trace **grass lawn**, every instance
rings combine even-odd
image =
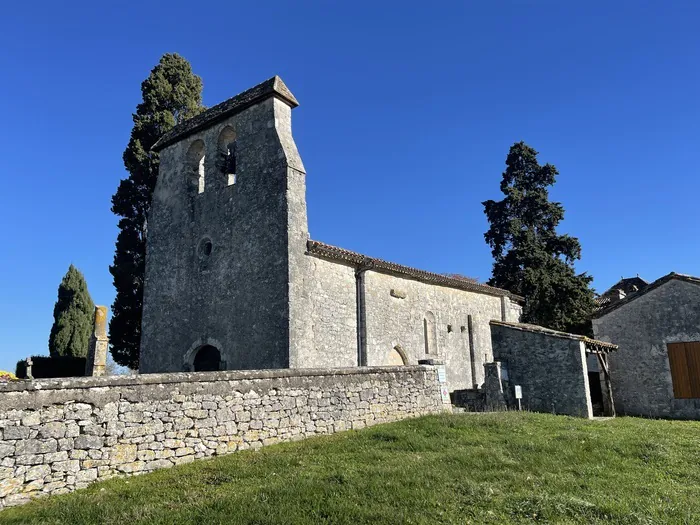
[[[107,481],[67,495],[46,498],[0,512],[0,523],[133,524],[217,523],[284,524],[309,523],[395,523],[517,523],[533,521],[565,523],[700,523],[700,423],[623,418],[593,422],[559,416],[519,413],[432,416],[264,448],[258,452],[245,452],[198,462],[141,476]]]

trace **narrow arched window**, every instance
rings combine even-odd
[[[226,126],[221,132],[219,136],[218,143],[219,154],[221,158],[221,164],[224,177],[228,186],[235,184],[236,180],[237,167],[236,134],[232,127]]]
[[[427,355],[432,355],[437,354],[437,337],[435,316],[432,312],[428,311],[425,315],[423,322],[424,335],[425,353]]]
[[[186,167],[188,180],[192,188],[196,188],[197,193],[203,193],[205,188],[205,149],[203,141],[199,140],[195,140],[188,149]]]

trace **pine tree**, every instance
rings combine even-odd
[[[67,272],[63,278],[58,288],[58,298],[53,311],[54,320],[49,339],[49,352],[51,357],[65,356],[82,357],[87,356],[89,338],[93,327],[93,320],[95,307],[88,291],[86,282],[82,273],[71,264]]]
[[[142,100],[133,116],[134,125],[128,145],[123,155],[124,164],[129,176],[121,181],[112,201],[112,212],[120,217],[114,260],[110,270],[117,293],[112,308],[112,316],[109,324],[111,352],[116,363],[134,369],[138,369],[141,325],[147,227],[147,218],[157,177],[159,162],[158,154],[150,150],[158,138],[177,124],[199,113],[204,109],[201,103],[202,83],[200,77],[193,74],[189,62],[178,54],[165,54],[141,86]]]
[[[548,189],[556,182],[557,170],[551,163],[540,166],[537,160],[538,152],[523,142],[518,142],[511,147],[506,160],[506,167],[500,187],[505,197],[499,201],[488,200],[482,203],[490,226],[484,237],[491,249],[494,260],[492,276],[488,283],[525,297],[526,301],[523,311],[523,321],[559,330],[588,333],[589,319],[593,306],[593,292],[590,286],[592,278],[585,273],[576,274],[573,261],[580,259],[581,247],[577,238],[558,234],[556,229],[564,216],[564,208],[559,202],[550,202]]]

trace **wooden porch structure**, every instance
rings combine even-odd
[[[608,357],[609,353],[618,349],[618,346],[614,344],[592,339],[585,337],[583,340],[585,348],[586,354],[593,354],[597,356],[600,372],[603,376],[603,383],[604,387],[603,396],[603,415],[607,417],[614,417],[616,414],[612,392],[612,388],[609,370]]]

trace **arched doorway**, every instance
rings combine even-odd
[[[204,345],[196,353],[193,363],[194,372],[205,371],[216,371],[220,370],[221,356],[219,350],[213,346],[209,345]]]
[[[407,364],[407,359],[405,354],[401,346],[397,345],[389,352],[386,361],[386,366],[403,366]]]

